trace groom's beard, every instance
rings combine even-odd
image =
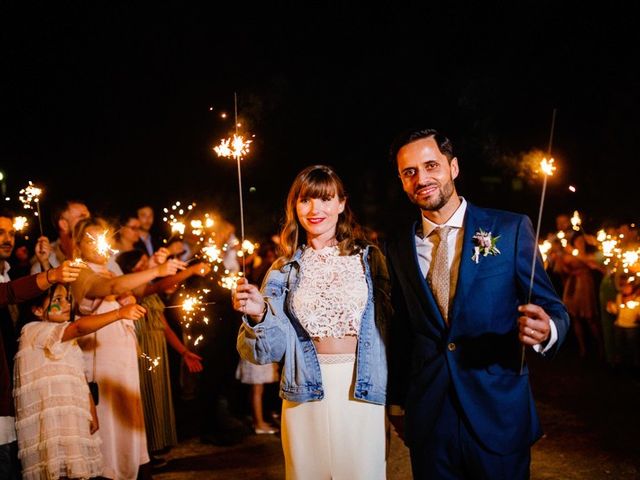
[[[443,208],[447,203],[453,194],[454,190],[453,180],[451,179],[442,186],[435,182],[423,185],[418,185],[414,191],[413,195],[409,199],[422,210],[425,211],[437,211]],[[437,191],[428,198],[420,198],[418,195],[418,191],[424,188],[430,187],[438,184]]]

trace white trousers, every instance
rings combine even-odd
[[[287,480],[373,480],[386,479],[385,439],[385,407],[357,400],[353,396],[355,372],[355,355],[319,355],[324,393],[323,400],[298,403],[284,400],[282,410],[282,441],[285,459]]]

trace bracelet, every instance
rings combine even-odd
[[[47,283],[50,283],[48,284],[53,285],[54,282],[51,282],[49,279],[48,275],[50,271],[50,269],[47,269],[45,275]]]

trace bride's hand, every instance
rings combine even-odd
[[[249,284],[247,279],[243,278],[238,281],[236,289],[232,293],[233,308],[237,311],[250,316],[255,323],[261,321],[266,309],[266,304],[258,288],[254,285]]]

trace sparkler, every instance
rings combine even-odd
[[[23,205],[24,209],[34,209],[32,204],[36,203],[35,204],[35,210],[34,214],[38,219],[39,226],[40,232],[40,236],[43,236],[43,230],[41,218],[40,207],[40,197],[42,193],[42,189],[37,187],[29,180],[29,185],[19,191],[19,200]]]
[[[20,232],[24,231],[29,224],[28,221],[27,217],[21,216],[15,216],[14,219],[13,227],[15,231]]]
[[[539,249],[538,245],[540,234],[540,230],[548,177],[552,175],[556,169],[554,165],[555,161],[551,156],[556,114],[556,109],[554,108],[553,112],[548,149],[547,154],[550,158],[543,158],[540,164],[540,168],[543,174],[543,183],[535,237],[530,280],[527,301],[527,305],[531,302],[532,293],[535,275],[536,261]],[[521,355],[520,375],[522,374],[525,358],[525,346],[522,344]]]
[[[113,255],[117,254],[120,250],[113,249],[107,238],[110,231],[106,230],[95,238],[87,232],[86,235],[93,240],[97,253],[104,258],[109,259]]]
[[[239,280],[245,276],[242,272],[232,273],[225,269],[225,274],[220,278],[219,285],[226,289],[232,290],[232,291],[236,289]]]
[[[222,139],[219,145],[213,148],[219,157],[230,158],[235,158],[237,165],[237,170],[239,194],[240,215],[241,229],[241,240],[243,243],[245,239],[244,232],[244,222],[243,199],[242,185],[241,162],[244,156],[249,153],[249,147],[252,141],[250,140],[245,140],[243,136],[238,134],[238,127],[239,127],[237,111],[237,94],[234,93],[235,122],[236,130],[234,135],[230,138]],[[242,272],[245,273],[245,262],[243,257]]]

